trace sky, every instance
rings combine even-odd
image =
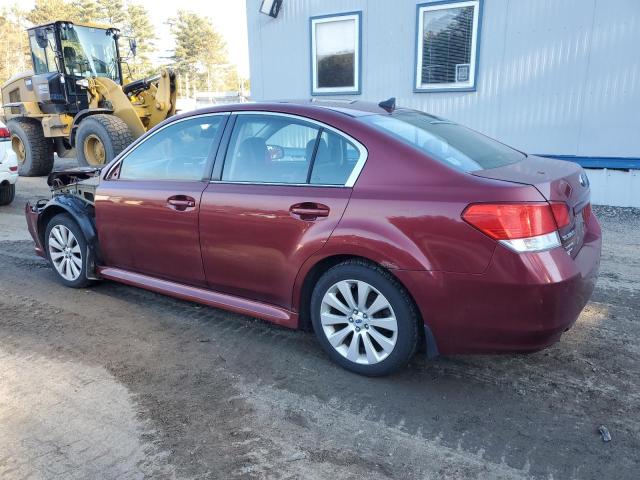
[[[136,3],[142,4],[149,11],[158,37],[156,41],[157,57],[168,56],[173,49],[173,40],[168,27],[165,23],[168,18],[175,15],[178,9],[190,10],[210,18],[214,26],[226,40],[230,63],[237,65],[241,77],[249,78],[248,48],[245,0],[136,0]],[[35,0],[18,0],[19,5],[25,9],[32,8]],[[16,0],[0,0],[0,7],[13,5]]]

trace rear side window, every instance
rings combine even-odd
[[[40,47],[37,42],[35,31],[31,31],[29,35],[29,39],[31,46],[34,69],[35,74],[40,74],[57,71],[57,67],[55,59],[55,54],[52,47],[55,45],[55,38],[52,31],[46,32],[47,46],[44,48]]]
[[[343,136],[315,123],[284,115],[254,114],[238,115],[227,151],[222,174],[222,181],[237,182],[282,184],[340,186],[346,185],[361,158],[361,152],[354,144]]]
[[[221,180],[243,182],[297,184],[306,183],[307,176],[315,142],[320,130],[316,125],[288,117],[263,115],[240,115],[237,119],[227,152]]]
[[[346,183],[359,158],[359,152],[355,146],[343,137],[331,131],[323,131],[318,143],[311,176],[310,180],[312,184],[335,185],[342,185]]]
[[[430,157],[458,170],[467,172],[494,168],[518,162],[526,157],[526,155],[510,147],[479,133],[458,124],[416,111],[397,111],[390,115],[374,115],[361,117],[363,121],[419,149]]]

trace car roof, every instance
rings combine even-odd
[[[391,111],[383,108],[377,103],[357,100],[343,99],[325,99],[310,98],[312,99],[294,100],[278,100],[267,102],[250,102],[231,104],[222,104],[201,108],[194,111],[184,112],[185,116],[204,113],[227,112],[254,110],[269,112],[288,111],[292,113],[312,113],[327,110],[345,115],[354,118],[373,115],[391,115],[392,112],[407,111],[412,111],[414,110],[403,108],[397,108]]]
[[[377,103],[358,100],[346,99],[324,99],[312,98],[303,100],[284,100],[277,103],[285,103],[329,109],[344,114],[355,117],[374,114],[388,114],[389,112],[381,107]]]

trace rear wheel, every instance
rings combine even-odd
[[[15,197],[15,184],[6,184],[0,186],[0,206],[7,205],[11,203]]]
[[[108,163],[133,142],[133,138],[129,129],[125,122],[118,117],[106,114],[96,114],[88,117],[81,121],[76,136],[76,149],[79,166],[99,167]]]
[[[40,176],[47,175],[51,172],[54,162],[53,147],[53,143],[51,139],[45,137],[41,124],[36,121],[29,119],[12,119],[8,121],[7,126],[11,133],[11,141],[13,150],[16,154],[19,166],[18,173],[22,176]]]
[[[404,366],[415,353],[419,337],[419,316],[408,294],[395,278],[382,268],[360,260],[349,260],[330,269],[320,278],[313,291],[311,303],[311,313],[314,330],[323,348],[334,361],[349,370],[365,375],[376,376],[389,374]]]
[[[47,256],[59,280],[67,287],[80,288],[91,284],[86,275],[87,257],[87,243],[81,230],[74,220],[67,214],[58,214],[50,220],[45,233],[45,245]]]

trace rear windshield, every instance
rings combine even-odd
[[[493,168],[515,163],[523,159],[526,155],[501,143],[463,126],[417,111],[397,111],[389,115],[378,115],[362,116],[361,120],[419,149],[429,156],[443,163],[459,170],[467,172]]]

